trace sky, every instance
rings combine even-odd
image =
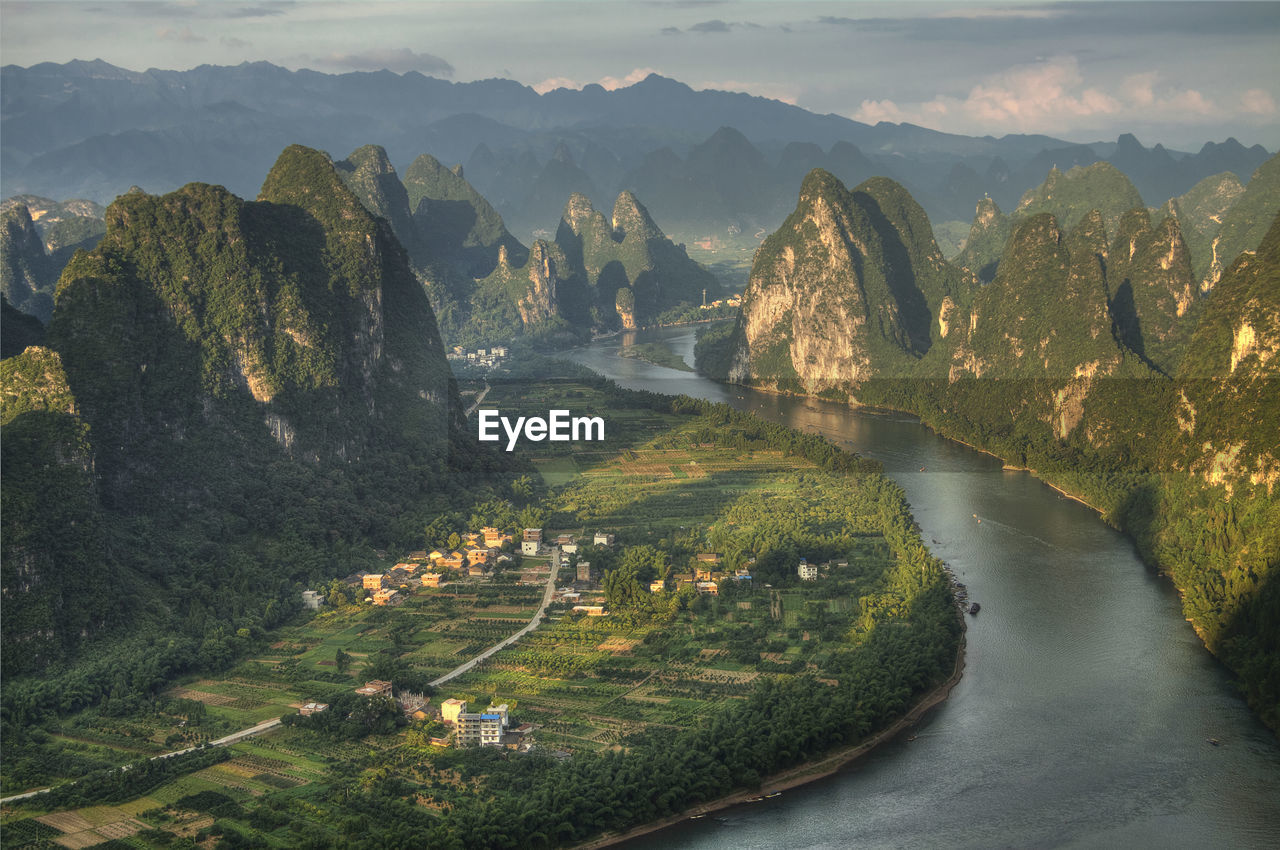
[[[133,71],[264,60],[293,69],[417,71],[457,82],[504,76],[541,90],[597,83],[615,89],[655,72],[699,88],[743,91],[870,123],[905,121],[965,135],[1043,133],[1074,141],[1110,140],[1131,131],[1144,143],[1192,150],[1230,136],[1277,151],[1280,140],[1280,3],[1186,2],[1015,3],[923,2],[869,3],[690,0],[602,2],[332,2],[321,0],[286,2],[127,2],[123,0],[18,2],[0,0],[0,62],[19,65],[99,58]]]

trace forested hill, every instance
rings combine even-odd
[[[95,250],[77,254],[62,275],[45,345],[3,360],[3,632],[6,720],[18,722],[50,707],[84,705],[112,693],[141,698],[179,670],[218,664],[246,648],[256,635],[296,610],[300,588],[373,562],[372,547],[416,546],[424,522],[448,508],[463,479],[468,499],[483,498],[492,486],[509,496],[505,459],[481,452],[463,428],[462,410],[429,302],[387,224],[369,214],[321,152],[295,146],[283,151],[253,203],[217,187],[194,183],[163,197],[130,192],[106,211],[107,234]]]
[[[651,325],[664,310],[692,306],[721,297],[719,281],[663,234],[638,198],[631,191],[619,194],[609,220],[582,194],[557,195],[564,211],[554,240],[536,239],[528,249],[511,235],[499,214],[465,178],[462,167],[447,168],[428,153],[418,156],[400,180],[381,146],[366,145],[335,165],[339,174],[371,214],[385,219],[408,251],[411,266],[428,293],[447,344],[484,347],[520,337],[555,338],[572,344],[597,331]]]
[[[1096,167],[1092,173],[1056,178],[1070,187],[1029,196],[1019,214],[1003,221],[993,204],[980,205],[974,231],[988,255],[1002,238],[997,260],[957,269],[939,258],[927,222],[909,212],[902,188],[870,180],[850,191],[823,171],[806,177],[795,212],[758,252],[737,326],[703,336],[699,364],[710,373],[747,384],[914,411],[942,433],[970,442],[1033,471],[1098,508],[1107,520],[1131,533],[1148,560],[1171,574],[1183,594],[1184,609],[1208,647],[1238,673],[1253,705],[1270,725],[1280,727],[1280,493],[1280,337],[1280,198],[1262,194],[1266,174],[1247,209],[1263,208],[1271,224],[1265,240],[1248,246],[1216,283],[1202,284],[1176,212],[1154,216],[1143,206],[1119,213],[1127,191],[1115,175]],[[1087,209],[1089,181],[1107,187],[1105,209]]]

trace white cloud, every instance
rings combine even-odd
[[[601,86],[610,91],[631,86],[643,80],[652,74],[660,73],[655,69],[649,66],[642,68],[636,68],[621,78],[610,76],[603,77],[598,82]]]
[[[574,90],[581,89],[583,85],[570,78],[564,77],[552,77],[544,80],[533,85],[532,88],[539,94],[544,94],[550,91],[561,88]]]
[[[205,42],[207,39],[193,32],[190,27],[184,27],[180,30],[169,27],[166,27],[157,29],[156,34],[158,39],[162,41],[172,41],[182,43],[198,43]]]
[[[1276,116],[1278,109],[1274,98],[1269,92],[1255,87],[1244,92],[1241,98],[1241,106],[1244,112],[1251,115],[1264,116]]]
[[[609,91],[631,86],[643,80],[652,74],[661,73],[655,69],[650,67],[636,68],[622,77],[606,76],[594,82]],[[581,90],[586,84],[567,77],[550,77],[532,85],[533,89],[540,94],[544,94],[555,89],[561,88]]]
[[[909,122],[957,133],[1063,133],[1079,127],[1100,126],[1122,119],[1125,123],[1152,122],[1186,125],[1202,125],[1240,116],[1273,116],[1278,109],[1269,91],[1251,88],[1232,104],[1219,102],[1196,89],[1162,86],[1158,71],[1131,74],[1112,87],[1088,86],[1077,61],[1073,56],[1059,56],[1031,65],[1016,66],[981,80],[962,97],[939,94],[929,101],[906,103],[889,99],[865,99],[852,117],[862,122]]]

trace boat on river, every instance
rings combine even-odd
[[[970,607],[968,613],[971,615],[976,615],[980,610],[980,604],[976,602],[973,602]]]

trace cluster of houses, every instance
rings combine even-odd
[[[480,578],[487,576],[495,569],[514,562],[515,558],[501,548],[513,542],[512,535],[491,527],[463,534],[461,546],[456,549],[441,548],[430,551],[422,550],[410,553],[407,560],[396,564],[384,573],[356,572],[343,580],[348,586],[369,591],[372,604],[379,606],[393,606],[405,601],[407,590],[415,586],[438,588],[446,585],[449,571],[456,571],[465,577]],[[325,603],[324,595],[314,589],[302,592],[302,601],[306,608],[317,609]]]
[[[422,694],[404,692],[396,696],[391,681],[372,680],[354,689],[357,694],[368,697],[386,697],[396,701],[409,719],[419,721],[434,721],[442,724],[448,729],[445,735],[430,737],[430,744],[441,746],[500,746],[518,750],[528,750],[533,743],[530,734],[534,727],[528,723],[512,727],[508,704],[492,705],[480,711],[468,712],[468,701],[454,698],[444,700],[438,710],[432,711],[428,702]],[[299,715],[308,716],[326,711],[330,707],[328,703],[309,702],[299,708]]]
[[[723,306],[734,307],[740,306],[741,302],[741,297],[736,295],[728,298],[715,300],[708,303],[703,303],[700,307],[701,310],[706,310],[718,308]]]
[[[754,563],[754,558],[746,565],[737,568],[731,572],[724,568],[721,553],[697,553],[691,571],[672,575],[670,581],[659,579],[650,583],[650,591],[655,594],[678,589],[684,586],[691,586],[701,594],[718,595],[721,584],[726,581],[751,581],[750,563]]]
[[[454,346],[446,356],[448,360],[466,362],[474,365],[492,368],[498,365],[509,356],[509,349],[505,346],[498,345],[487,349],[481,348],[469,351],[461,346]]]

